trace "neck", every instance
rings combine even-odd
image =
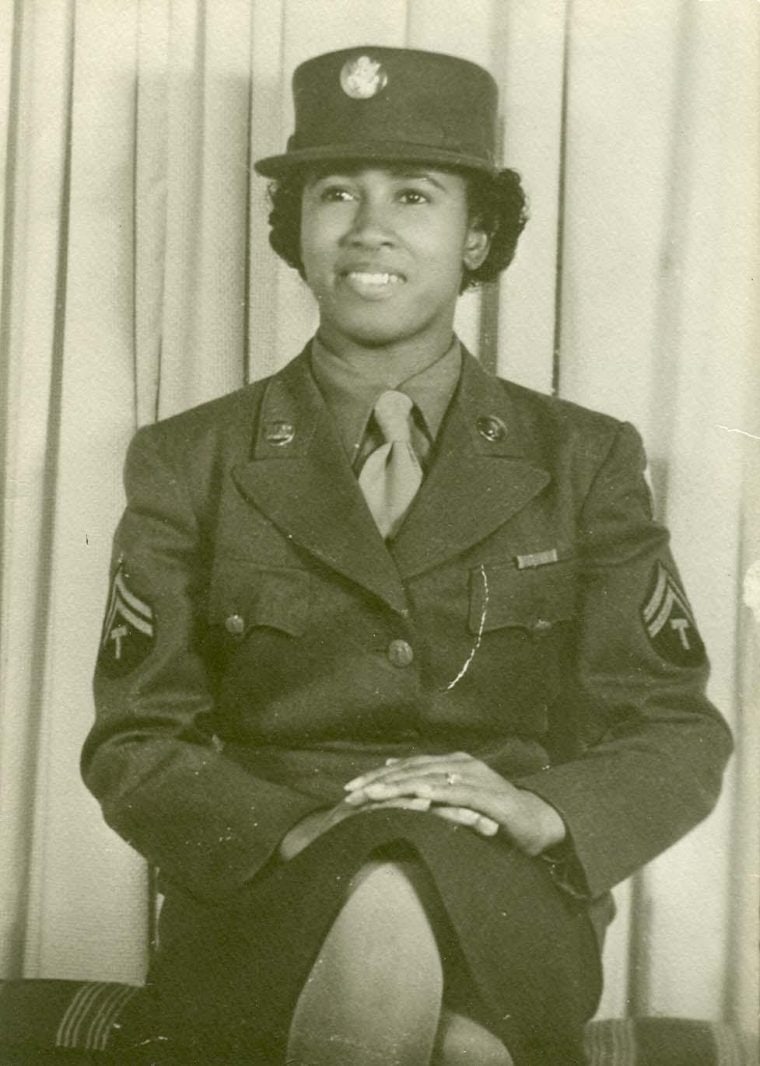
[[[330,329],[329,325],[320,324],[318,335],[321,342],[328,350],[359,372],[366,372],[371,367],[376,371],[381,367],[390,377],[400,380],[405,380],[436,362],[450,347],[454,336],[451,325],[432,336],[428,333],[423,336],[386,344],[360,343]]]

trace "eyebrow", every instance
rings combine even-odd
[[[409,179],[424,180],[428,181],[443,191],[446,191],[444,185],[440,182],[426,169],[417,167],[410,167],[398,168],[394,167],[389,169],[394,176],[403,179]]]
[[[403,180],[419,180],[428,182],[444,192],[448,191],[446,187],[434,177],[432,173],[423,167],[407,166],[396,166],[380,167],[376,169],[384,169],[396,179]],[[355,167],[337,168],[311,176],[306,183],[306,187],[312,187],[321,181],[344,178],[351,179],[363,170],[376,168],[361,166]]]

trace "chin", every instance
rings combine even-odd
[[[415,329],[406,329],[398,322],[398,316],[389,315],[385,316],[368,315],[353,317],[346,321],[337,321],[333,323],[334,328],[355,343],[363,345],[370,348],[387,346],[404,341],[415,333]]]

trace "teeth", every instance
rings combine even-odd
[[[350,271],[347,276],[352,279],[368,285],[384,285],[398,283],[401,279],[399,275],[388,273],[374,273],[355,271]]]

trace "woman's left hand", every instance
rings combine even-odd
[[[348,804],[358,806],[384,800],[412,796],[432,801],[431,812],[446,817],[445,810],[472,812],[474,819],[489,820],[504,831],[514,844],[528,855],[534,856],[564,840],[566,836],[565,823],[555,808],[530,791],[517,788],[481,761],[465,753],[458,752],[388,761],[384,766],[355,778],[346,785]],[[470,822],[461,815],[449,815],[449,819],[479,828],[475,820]]]

